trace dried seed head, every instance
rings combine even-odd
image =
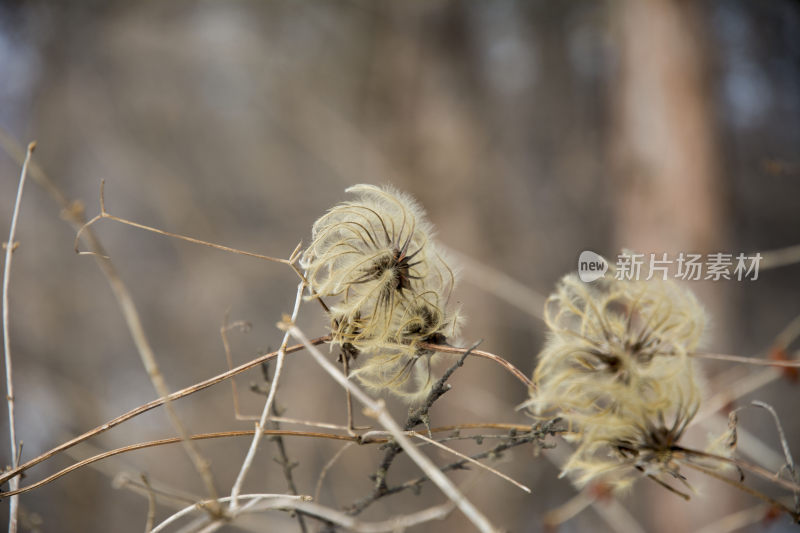
[[[631,389],[617,397],[614,407],[601,414],[595,413],[588,417],[577,417],[578,432],[572,438],[577,441],[577,449],[563,468],[562,475],[573,474],[579,486],[598,479],[618,489],[626,488],[643,475],[652,476],[665,483],[671,478],[685,483],[680,473],[680,462],[687,459],[687,455],[676,447],[700,406],[701,395],[694,369],[690,360],[667,358],[655,362],[656,365],[670,367],[671,379],[651,382],[644,398]]]
[[[630,391],[646,396],[648,390],[660,381],[672,379],[681,366],[658,364],[661,359],[684,359],[696,349],[702,337],[706,322],[705,313],[693,295],[670,281],[630,281],[603,278],[588,285],[572,274],[563,278],[556,290],[548,299],[545,306],[545,321],[550,330],[549,342],[539,356],[539,362],[534,375],[534,382],[537,392],[530,404],[538,414],[551,408],[580,410],[586,415],[612,408]]]
[[[367,185],[357,185],[346,190],[357,195],[355,200],[338,204],[315,222],[312,231],[312,242],[301,258],[314,297],[335,300],[330,304],[333,344],[339,344],[349,355],[364,354],[369,357],[354,374],[366,384],[377,389],[387,389],[402,395],[415,394],[429,381],[427,364],[418,364],[419,359],[430,354],[418,346],[422,343],[441,340],[457,328],[457,316],[447,312],[447,304],[455,282],[455,275],[432,240],[433,231],[422,210],[411,197],[390,189]]]
[[[390,336],[390,326],[396,309],[406,298],[406,293],[433,292],[436,296],[430,304],[440,309],[445,306],[454,285],[454,274],[432,242],[432,229],[420,207],[408,195],[370,185],[357,185],[346,190],[357,195],[357,199],[337,205],[315,222],[312,231],[312,243],[302,256],[301,265],[305,268],[313,293],[323,298],[340,298],[331,308],[333,317],[342,325],[342,330],[333,332],[336,338],[356,343],[382,342]]]
[[[670,281],[628,281],[608,277],[587,284],[572,274],[563,278],[545,304],[545,320],[550,330],[550,337],[539,358],[527,407],[537,416],[548,414],[561,416],[570,424],[577,447],[562,473],[574,474],[580,484],[600,478],[616,487],[625,487],[643,473],[659,478],[664,474],[681,479],[672,446],[679,440],[700,406],[701,390],[690,356],[700,343],[706,324],[705,313],[693,295]]]

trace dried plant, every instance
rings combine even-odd
[[[314,224],[312,245],[301,256],[305,275],[296,267],[299,247],[286,260],[237,250],[125,220],[106,212],[101,187],[101,213],[86,223],[82,211],[56,194],[79,235],[114,287],[138,345],[148,345],[127,292],[91,226],[104,218],[164,235],[287,265],[300,277],[292,314],[279,324],[286,332],[279,350],[172,393],[159,387],[159,397],[6,470],[0,477],[0,483],[10,482],[6,499],[35,490],[78,469],[133,450],[184,444],[202,480],[211,479],[212,466],[193,451],[197,441],[246,437],[252,441],[228,497],[186,494],[147,476],[118,483],[147,497],[146,531],[164,531],[190,519],[180,530],[214,531],[228,524],[241,525],[240,517],[257,512],[294,512],[300,532],[318,525],[355,531],[393,531],[445,517],[456,507],[479,531],[498,531],[487,517],[445,473],[472,465],[489,472],[530,493],[525,485],[479,461],[528,444],[534,453],[557,444],[550,439],[559,435],[576,446],[569,457],[563,456],[563,473],[587,488],[547,520],[551,526],[562,522],[597,500],[590,481],[622,490],[644,476],[688,499],[674,482],[686,484],[682,469],[690,467],[766,501],[770,507],[800,520],[800,492],[797,470],[775,409],[754,401],[774,416],[787,466],[777,472],[732,457],[737,443],[736,409],[731,414],[729,429],[705,451],[690,450],[681,443],[687,428],[697,423],[705,385],[693,363],[704,336],[706,315],[692,293],[668,281],[622,281],[608,277],[587,285],[572,275],[566,276],[546,302],[544,319],[551,332],[531,382],[516,367],[495,354],[448,345],[458,333],[459,315],[447,307],[456,277],[432,239],[432,229],[418,205],[407,196],[387,188],[362,185],[347,189],[358,197],[334,207]],[[156,407],[165,406],[273,359],[278,360],[272,379],[256,392],[267,398],[254,429],[191,434],[178,422],[174,430],[181,436],[139,443],[96,453],[47,477],[16,488],[18,479],[34,466]],[[531,397],[525,405],[539,418],[555,418],[532,425],[497,422],[472,422],[433,427],[429,410],[451,387],[447,380],[470,356],[484,357],[502,365],[528,387]],[[282,440],[302,437],[347,443],[323,468],[316,483],[318,495],[328,472],[345,450],[380,444],[383,450],[368,494],[336,510],[311,500],[291,471],[296,466]],[[363,432],[324,421],[283,418],[275,404],[283,367],[300,351],[306,351],[336,381],[366,407],[365,413],[385,428]],[[373,523],[356,517],[378,500],[406,491],[416,492],[429,480],[447,497],[447,503]],[[281,471],[291,494],[244,493],[243,489],[266,434],[275,439]],[[370,389],[388,391],[417,402],[404,424],[398,424],[382,402],[367,395],[315,347],[326,343],[337,347],[345,358],[358,357],[354,376]],[[295,326],[304,290],[324,304],[330,319],[330,334],[310,340]],[[730,474],[751,472],[795,493],[795,507],[745,486]],[[423,472],[423,476],[397,481],[396,457],[406,453]],[[445,353],[461,355],[438,380],[432,379],[431,360]],[[437,465],[423,452],[422,443],[456,456],[457,461]],[[449,447],[450,441],[495,442],[468,455]],[[601,513],[613,528],[639,530],[634,520],[619,519],[620,504],[616,501],[617,518]],[[156,525],[157,507],[181,502],[178,510]],[[155,382],[159,371],[153,353],[144,359]],[[798,361],[755,361],[764,364],[796,369]],[[225,323],[221,329],[228,364],[233,366]],[[796,337],[793,325],[781,337],[787,347]],[[306,430],[277,428],[278,421],[306,426]],[[32,176],[46,184],[48,179],[34,165]],[[740,362],[742,357],[714,353],[716,358]],[[288,346],[289,335],[302,344]],[[9,281],[7,258],[4,285]]]
[[[682,460],[687,460],[692,456],[683,450],[676,454],[678,443],[700,407],[700,390],[691,361],[667,359],[653,364],[673,367],[670,371],[671,376],[645,391],[645,397],[630,389],[616,399],[616,406],[584,420],[576,432],[566,438],[577,442],[576,450],[564,466],[562,475],[573,474],[578,485],[584,487],[589,481],[600,480],[618,489],[626,488],[643,475],[650,476],[666,486],[666,480],[673,478],[685,483],[679,467]]]
[[[305,269],[313,298],[336,299],[329,307],[333,344],[340,345],[346,357],[365,356],[361,366],[353,373],[369,388],[387,390],[410,399],[421,397],[432,382],[429,367],[429,358],[435,353],[419,346],[424,343],[439,343],[457,334],[459,315],[448,310],[447,305],[455,283],[455,274],[433,241],[433,230],[422,210],[413,199],[390,188],[381,188],[371,185],[356,185],[346,190],[357,195],[356,200],[339,203],[314,223],[311,243],[302,256],[301,265]]]
[[[545,320],[551,332],[534,374],[532,397],[526,405],[537,415],[545,414],[562,416],[576,432],[569,439],[577,442],[577,448],[561,474],[574,473],[579,486],[600,478],[618,488],[627,486],[642,473],[659,478],[665,474],[682,480],[672,451],[699,408],[701,392],[695,368],[689,356],[699,345],[706,322],[705,313],[691,292],[671,282],[658,280],[643,281],[619,280],[611,276],[586,284],[572,273],[562,280],[545,304]]]
[[[550,331],[548,343],[539,355],[539,362],[534,374],[534,393],[528,405],[537,415],[554,409],[567,414],[567,419],[585,424],[595,415],[603,417],[610,410],[615,410],[631,393],[657,403],[665,396],[658,393],[662,383],[674,379],[688,363],[688,355],[696,349],[701,341],[706,322],[705,313],[692,293],[669,281],[622,281],[609,276],[589,284],[580,281],[574,273],[562,278],[555,292],[546,300],[544,320]]]

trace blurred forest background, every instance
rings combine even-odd
[[[97,213],[101,179],[110,213],[156,227],[268,255],[286,257],[300,240],[308,242],[313,221],[357,183],[392,184],[416,197],[427,210],[442,243],[467,257],[456,297],[467,317],[462,343],[485,339],[482,348],[503,355],[529,375],[544,339],[544,325],[530,313],[586,248],[613,258],[623,246],[642,252],[754,253],[800,244],[800,3],[793,1],[443,1],[275,1],[263,2],[74,2],[8,1],[0,3],[0,127],[21,145],[37,139],[36,160],[69,197],[84,202],[89,217]],[[110,290],[91,258],[73,253],[74,233],[44,190],[29,181],[23,200],[11,285],[11,335],[19,435],[26,460],[155,396]],[[297,277],[284,266],[228,254],[103,221],[96,228],[134,298],[168,384],[174,391],[227,369],[218,330],[225,315],[254,324],[251,333],[231,335],[236,364],[279,345],[281,335],[274,325],[293,303]],[[20,498],[27,531],[39,519],[41,531],[134,532],[143,530],[148,501],[131,491],[110,488],[117,472],[141,473],[198,495],[203,487],[179,446],[124,454],[75,473]],[[761,271],[757,281],[692,282],[713,318],[707,348],[716,352],[763,356],[800,310],[800,264]],[[576,493],[553,464],[522,446],[494,464],[533,489],[531,496],[484,472],[468,495],[496,524],[510,531],[539,531],[543,515]],[[644,480],[621,501],[646,531],[692,531],[759,502],[711,479],[689,475],[700,494],[688,503]],[[485,360],[470,360],[432,411],[432,425],[477,421],[526,422],[516,408],[528,395],[518,383]],[[344,423],[343,393],[302,353],[290,358],[278,398],[289,417]],[[321,495],[322,503],[339,508],[368,493],[380,453],[375,447],[348,450],[330,472]],[[230,387],[224,383],[176,404],[192,433],[251,428],[253,423],[234,419]],[[174,435],[162,410],[145,414],[75,449],[73,459],[135,442]],[[297,438],[287,441],[300,493],[312,493],[320,471],[342,444]],[[757,398],[776,406],[796,456],[800,456],[797,382],[782,378],[735,401],[736,406]],[[221,490],[230,489],[250,439],[202,442]],[[434,487],[424,486],[422,493],[383,498],[363,515],[372,520],[420,509],[445,499]],[[247,490],[282,492],[286,488],[272,443],[264,442]],[[19,162],[0,152],[0,230],[7,235],[19,173]],[[764,460],[773,469],[781,465],[775,426],[764,412],[747,410],[740,424],[773,450]],[[752,368],[704,363],[711,393],[732,389]],[[481,274],[473,262],[506,274],[533,292],[514,291],[516,304],[497,297],[496,279]],[[560,527],[562,532],[611,530],[591,508]],[[240,377],[242,409],[255,415],[264,401],[245,386],[261,379],[257,370]],[[323,335],[326,321],[316,306],[304,305],[299,323],[309,336]],[[297,522],[278,512],[261,515],[253,531],[292,531]],[[69,465],[70,457],[61,455],[31,470],[23,485]],[[467,521],[456,511],[446,521],[419,526],[415,531],[463,531]],[[391,474],[397,482],[419,475],[413,464],[399,461]],[[2,415],[0,462],[8,464],[7,415]],[[785,517],[751,531],[795,531]],[[723,425],[698,428],[691,436],[699,446]],[[390,399],[393,411],[404,420],[406,407]],[[450,458],[430,450],[440,464]],[[158,519],[172,512],[159,506]]]

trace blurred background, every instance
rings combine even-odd
[[[454,294],[467,318],[461,341],[503,355],[530,375],[545,337],[540,302],[587,248],[612,258],[624,247],[645,253],[764,252],[800,244],[800,2],[575,1],[275,2],[73,2],[9,1],[0,3],[0,119],[4,146],[38,140],[35,159],[70,199],[82,201],[89,217],[98,212],[101,179],[108,212],[137,222],[262,254],[287,257],[325,210],[345,198],[344,188],[357,183],[391,184],[417,197],[438,229],[439,240],[460,255],[463,280]],[[74,232],[60,217],[60,207],[32,180],[24,194],[11,282],[11,337],[19,435],[25,460],[155,397],[111,291],[91,257],[73,253]],[[253,323],[249,334],[230,334],[236,364],[278,346],[281,336],[274,325],[293,304],[297,277],[285,266],[229,254],[103,221],[95,227],[131,292],[170,388],[177,390],[227,369],[219,331],[224,316]],[[179,446],[129,453],[80,470],[21,497],[23,531],[135,532],[144,529],[148,501],[127,489],[112,490],[113,478],[123,471],[203,496],[202,484]],[[714,352],[764,356],[783,341],[780,333],[800,314],[800,265],[790,264],[760,271],[757,281],[690,282],[713,317],[706,346]],[[495,524],[509,531],[539,531],[545,514],[576,495],[547,458],[521,446],[493,464],[534,490],[530,496],[483,472],[468,495]],[[716,481],[688,474],[699,493],[689,504],[646,480],[620,501],[644,531],[728,531],[717,521],[759,502]],[[516,409],[528,393],[503,371],[484,360],[472,360],[452,378],[454,388],[431,410],[432,426],[472,422],[527,422]],[[743,383],[757,373],[767,384],[729,403],[728,407],[759,399],[775,405],[795,454],[800,454],[799,391],[791,376],[722,364],[704,364],[709,396],[749,389]],[[344,424],[343,395],[305,353],[290,358],[278,397],[288,416]],[[29,471],[23,485],[101,450],[174,435],[162,410],[145,414]],[[321,503],[338,508],[368,494],[381,451],[367,447],[347,450],[322,484]],[[223,384],[175,404],[192,433],[252,428],[252,422],[235,420],[230,385]],[[300,493],[312,494],[321,470],[342,444],[310,439],[286,439]],[[764,411],[741,412],[742,441],[770,469],[781,467],[776,428]],[[222,492],[229,490],[250,442],[245,438],[201,443]],[[273,443],[265,441],[245,488],[249,493],[286,491]],[[419,496],[407,494],[381,499],[361,516],[380,520],[445,501],[438,491],[426,485]],[[4,150],[0,154],[0,233],[7,235],[21,165]],[[591,507],[560,527],[560,531],[631,531],[632,522],[606,521]],[[242,410],[256,415],[264,401],[246,386],[262,379],[257,369],[239,378]],[[258,531],[294,531],[298,524],[280,512],[242,525]],[[316,305],[303,306],[299,323],[310,337],[325,333],[325,321]],[[750,532],[792,530],[787,517],[764,523],[765,508],[755,508]],[[455,511],[447,520],[417,527],[415,531],[468,531],[464,516]],[[689,436],[698,447],[723,428],[727,409]],[[389,473],[394,483],[418,476],[417,468],[401,459]],[[9,464],[8,437],[2,438],[0,462]],[[392,411],[402,420],[408,408],[391,399]],[[165,519],[174,509],[160,505],[156,517]],[[774,488],[748,478],[755,486],[778,496]],[[451,458],[431,450],[433,460],[443,464]]]

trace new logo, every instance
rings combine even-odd
[[[581,281],[586,282],[591,282],[603,277],[608,269],[608,263],[603,257],[591,251],[586,250],[580,253],[578,264],[578,275]]]

